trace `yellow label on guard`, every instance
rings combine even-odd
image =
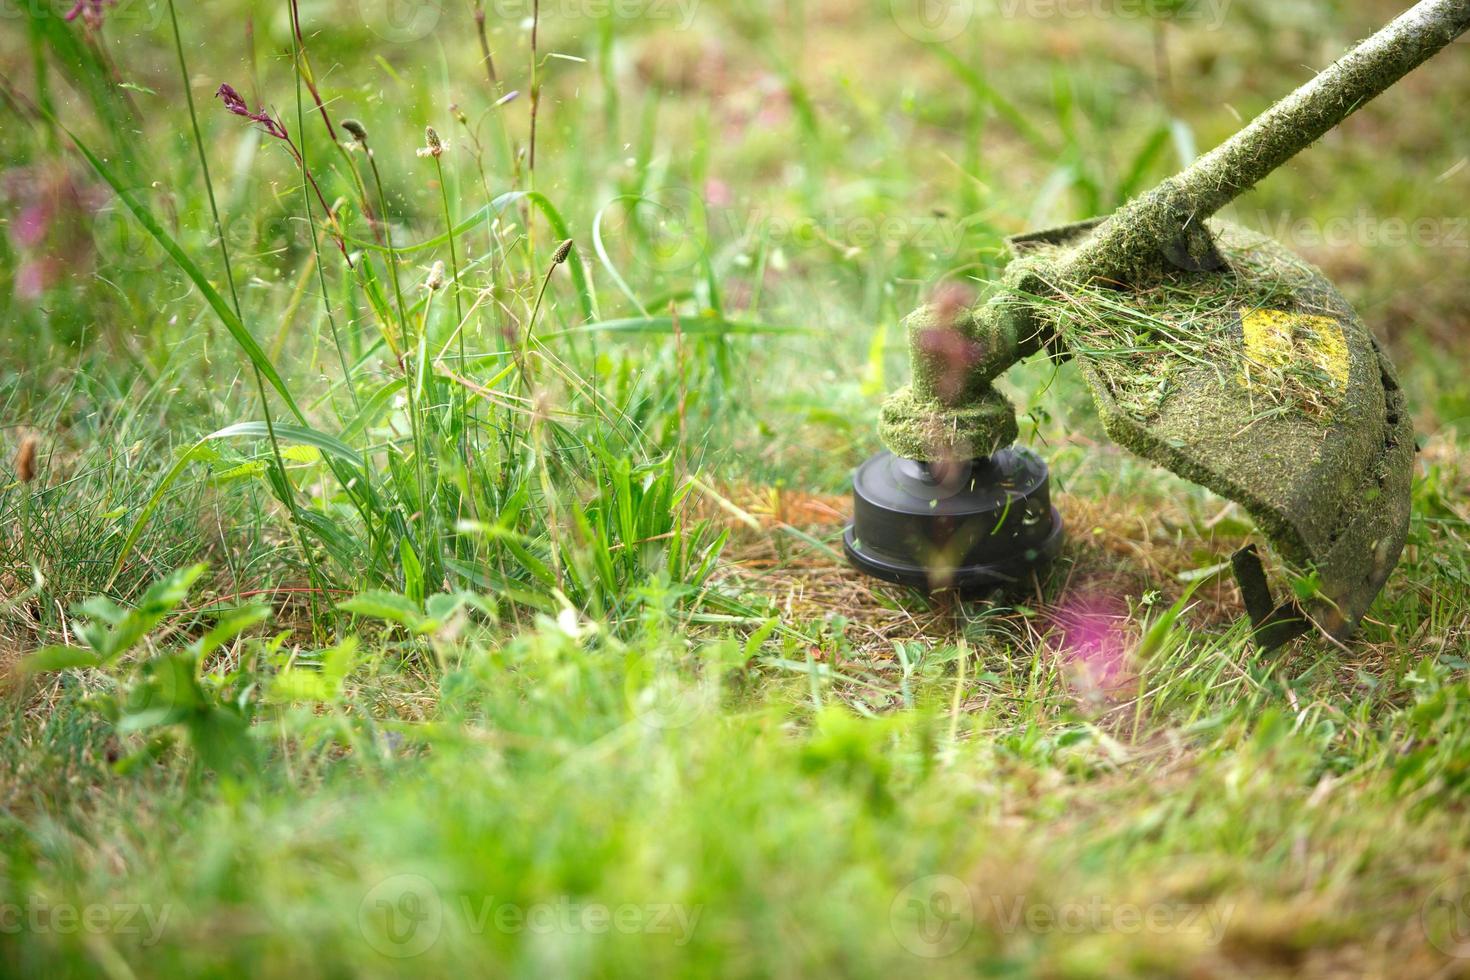
[[[1242,324],[1246,359],[1243,380],[1254,385],[1271,384],[1274,375],[1279,381],[1278,372],[1304,360],[1318,368],[1339,391],[1346,388],[1350,373],[1350,357],[1343,330],[1339,322],[1331,317],[1264,309],[1242,310]]]

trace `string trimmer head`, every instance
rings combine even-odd
[[[1031,453],[1011,448],[1018,431],[1012,407],[991,383],[1016,361],[1043,351],[1076,360],[1110,437],[1133,452],[1244,506],[1284,563],[1313,586],[1310,598],[1275,601],[1254,548],[1233,555],[1233,566],[1259,642],[1271,647],[1315,625],[1339,640],[1352,634],[1399,559],[1408,530],[1414,439],[1405,399],[1390,361],[1341,293],[1317,270],[1280,243],[1210,217],[1470,27],[1470,0],[1427,0],[1415,6],[1194,165],[1106,218],[1014,238],[1012,259],[994,296],[976,308],[941,302],[919,309],[906,320],[914,381],[884,403],[879,431],[889,451],[859,468],[847,552],[859,569],[906,584],[962,590],[1024,580],[1059,550],[1061,522],[1049,505],[1045,465]]]

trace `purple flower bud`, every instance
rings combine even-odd
[[[233,114],[249,119],[260,124],[268,135],[289,142],[289,138],[284,125],[271,117],[265,110],[251,112],[245,100],[232,86],[225,83],[220,85],[216,94],[222,101],[226,109]]]
[[[69,22],[81,17],[87,27],[94,30],[99,29],[102,25],[105,7],[116,2],[116,0],[76,0],[73,6],[63,18]]]
[[[253,118],[245,101],[231,85],[224,83],[219,86],[216,94],[223,102],[228,111],[241,116]]]

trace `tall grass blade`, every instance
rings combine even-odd
[[[58,127],[70,138],[100,177],[110,186],[134,216],[199,290],[241,349],[282,398],[295,417],[305,424],[306,418],[268,356],[221,295],[210,283],[202,271],[158,221],[147,206],[134,199],[130,191],[124,188],[114,173],[88,146],[69,130],[57,123]]]

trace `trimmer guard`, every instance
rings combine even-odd
[[[1107,434],[1124,447],[1243,506],[1301,583],[1275,603],[1253,547],[1234,556],[1235,571],[1260,642],[1270,648],[1316,625],[1340,640],[1354,632],[1400,557],[1409,525],[1414,439],[1411,420],[1393,366],[1352,308],[1321,272],[1266,236],[1222,222],[1209,222],[1218,255],[1209,271],[1182,263],[1158,287],[1139,291],[1093,285],[1082,291],[1058,282],[1059,297],[1040,304],[1063,349],[1075,357],[1099,409]],[[1046,268],[1089,235],[1097,221],[1014,238],[1010,244],[1019,257],[1037,256]]]

